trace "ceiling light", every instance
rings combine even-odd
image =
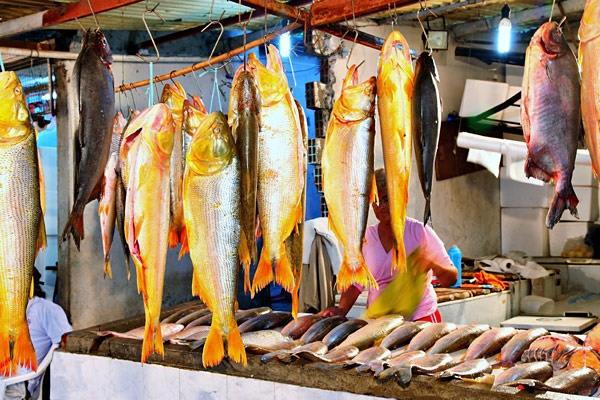
[[[501,10],[501,19],[498,28],[498,51],[501,53],[505,53],[509,51],[510,47],[510,41],[512,24],[509,18],[510,16],[510,7],[506,3]]]
[[[289,32],[287,32],[280,36],[280,53],[281,57],[289,57],[290,53],[290,36]]]

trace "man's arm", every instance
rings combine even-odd
[[[340,300],[339,307],[330,307],[326,309],[318,313],[327,317],[336,316],[344,316],[347,314],[354,304],[361,292],[358,288],[352,285],[347,290],[342,293]]]
[[[437,278],[442,287],[449,287],[453,285],[457,282],[458,274],[457,268],[453,265],[441,265],[434,262],[431,262],[430,266],[433,273]]]

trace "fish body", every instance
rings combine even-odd
[[[374,360],[382,360],[390,356],[391,354],[390,350],[379,346],[375,346],[363,350],[352,359],[346,362],[346,365],[350,366],[355,365],[362,365],[370,362]]]
[[[432,324],[427,321],[408,321],[403,324],[397,328],[384,338],[380,345],[382,347],[392,350],[404,345],[410,341],[414,336],[425,328]]]
[[[500,351],[503,346],[517,333],[515,329],[510,327],[504,327],[500,328],[494,328],[485,332],[472,342],[467,351],[465,358],[465,360],[469,360],[479,358],[485,358],[493,355]]]
[[[294,339],[299,339],[312,325],[326,318],[322,315],[318,314],[309,314],[297,318],[297,319],[290,321],[281,331],[282,334],[292,337]]]
[[[359,319],[353,319],[339,325],[334,328],[328,333],[325,336],[322,340],[330,349],[337,347],[343,341],[351,334],[361,328],[368,324],[366,321]]]
[[[185,315],[180,316],[180,317],[174,321],[179,324],[187,325],[192,322],[211,313],[207,306],[203,308],[199,309]]]
[[[183,103],[183,121],[182,128],[183,150],[184,159],[183,160],[185,171],[185,156],[186,156],[192,139],[197,129],[205,118],[209,115],[201,99],[196,95],[192,95],[192,102],[186,99]]]
[[[600,372],[600,355],[597,351],[590,347],[581,347],[574,351],[569,358],[567,369],[571,370],[580,368],[585,367],[591,368],[595,370]]]
[[[183,199],[184,217],[190,252],[194,267],[192,289],[193,295],[198,295],[213,313],[210,333],[203,348],[203,363],[204,367],[218,365],[224,356],[224,340],[226,340],[228,356],[234,361],[246,364],[246,355],[240,333],[235,319],[234,310],[239,263],[241,201],[240,200],[240,167],[234,140],[224,115],[219,111],[209,115],[198,128],[192,140],[186,159],[186,167],[183,186]]]
[[[115,337],[132,339],[139,340],[143,340],[145,332],[145,326],[142,326],[123,333],[113,331],[109,331],[99,332],[99,336],[104,336],[111,335]],[[165,323],[161,323],[161,331],[163,335],[163,340],[167,340],[173,337],[178,337],[180,333],[184,330],[184,326],[180,324]]]
[[[173,337],[173,339],[180,340],[199,340],[198,337],[201,333],[204,338],[208,336],[208,333],[211,327],[207,326],[194,326],[192,327],[186,327],[180,332]],[[161,330],[165,331],[164,330],[161,325]]]
[[[293,319],[292,315],[288,312],[275,311],[268,314],[261,315],[251,319],[245,322],[239,326],[240,333],[244,333],[254,331],[270,329],[285,325]]]
[[[261,129],[259,133],[258,185],[257,198],[261,232],[264,240],[263,248],[252,285],[253,294],[270,283],[275,275],[275,281],[287,291],[292,292],[295,284],[290,262],[285,247],[285,242],[302,218],[302,201],[304,161],[302,132],[297,108],[289,88],[278,51],[273,45],[269,45],[266,68],[251,52],[247,63],[258,82],[261,98]]]
[[[260,307],[246,310],[238,310],[235,315],[236,321],[239,325],[253,318],[258,316],[267,314],[272,312],[271,308],[267,307]]]
[[[525,363],[514,366],[504,371],[497,375],[494,381],[494,386],[507,385],[515,382],[521,379],[534,379],[542,381],[545,381],[551,377],[553,373],[552,363],[543,361],[539,361],[537,362]]]
[[[338,316],[334,316],[322,320],[317,322],[310,327],[299,339],[304,343],[308,343],[316,341],[321,341],[325,336],[328,333],[335,327],[347,321],[347,317]]]
[[[196,312],[202,310],[207,310],[207,307],[205,305],[201,304],[202,305],[195,305],[187,307],[186,307],[175,312],[164,318],[161,322],[162,323],[167,323],[176,321],[194,312]]]
[[[573,336],[565,334],[558,334],[554,333],[550,335],[545,335],[538,338],[533,341],[529,346],[529,350],[546,349],[550,349],[558,347],[562,349],[568,346],[578,347],[580,345],[577,341]]]
[[[440,323],[434,324],[428,326],[415,335],[411,340],[407,348],[407,351],[422,350],[427,350],[437,342],[441,338],[457,329],[456,325],[453,323]]]
[[[430,210],[431,192],[433,180],[434,163],[436,155],[441,126],[442,108],[442,103],[438,89],[439,77],[434,59],[429,52],[422,52],[416,62],[414,84],[411,103],[411,133],[415,150],[418,174],[425,200],[425,207],[423,223],[427,224],[431,214]]]
[[[340,97],[335,102],[327,131],[326,142],[322,153],[323,189],[328,211],[329,225],[344,248],[344,256],[337,279],[338,290],[342,292],[356,282],[364,286],[368,284],[378,287],[364,260],[362,252],[370,205],[374,200],[374,149],[375,131],[374,114],[376,89],[376,80],[374,76],[361,84],[358,83],[358,73],[355,66],[351,66],[343,83]]]
[[[600,351],[600,324],[597,324],[586,336],[584,343],[585,346],[593,347],[596,351]]]
[[[229,105],[229,111],[228,122],[231,127],[233,135],[236,139],[236,144],[240,160],[241,172],[241,197],[243,213],[241,219],[242,229],[241,248],[242,246],[241,259],[244,269],[244,291],[248,292],[251,288],[250,279],[250,266],[251,260],[257,261],[256,236],[256,211],[258,168],[258,140],[260,121],[260,109],[261,99],[259,89],[253,75],[242,64],[236,73],[233,80]]]
[[[441,372],[438,376],[438,378],[465,378],[472,379],[492,372],[492,368],[490,364],[484,359],[478,359],[466,361],[458,365]]]
[[[142,352],[142,363],[146,361],[148,356],[155,351],[160,355],[164,355],[160,324],[159,320],[160,316],[168,240],[169,214],[169,170],[173,141],[173,125],[170,111],[166,105],[158,104],[142,111],[128,127],[121,145],[121,156],[126,162],[125,176],[127,186],[124,229],[131,255],[136,266],[138,290],[143,296],[146,320],[146,327]]]
[[[36,370],[37,366],[36,354],[30,339],[28,324],[26,318],[26,310],[31,291],[33,267],[38,250],[46,246],[46,238],[43,218],[44,202],[43,176],[36,144],[36,138],[22,86],[14,71],[0,72],[0,202],[2,209],[0,224],[2,235],[0,242],[0,374],[7,376],[16,375],[18,366]]]
[[[327,353],[322,357],[321,361],[326,362],[333,363],[337,363],[352,359],[357,355],[358,355],[360,351],[357,347],[353,346],[347,346],[345,347],[339,348],[331,351]]]
[[[264,331],[247,332],[242,335],[242,341],[247,351],[254,352],[263,353],[262,349],[271,348],[285,342],[290,342],[292,341],[281,334],[281,333],[275,330],[262,330]]]
[[[480,335],[490,329],[489,325],[470,325],[458,329],[437,340],[433,346],[428,352],[428,354],[445,353],[449,353],[460,350],[465,348]]]
[[[320,361],[320,356],[324,356],[328,351],[327,346],[320,341],[309,343],[295,349],[290,354],[296,357],[304,359],[310,361]]]
[[[598,70],[597,62],[600,57],[600,3],[596,0],[587,0],[582,17],[578,35],[580,40],[579,51],[579,61],[581,76],[581,104],[583,125],[588,149],[592,160],[592,164],[596,177],[599,177],[600,149],[600,73]]]
[[[512,365],[521,359],[522,355],[536,339],[543,336],[548,335],[548,331],[543,328],[533,328],[528,330],[520,331],[514,336],[502,347],[500,355],[498,359],[501,365],[508,366]]]
[[[81,241],[84,237],[84,226],[83,215],[86,204],[97,198],[100,192],[102,179],[110,151],[113,128],[113,118],[115,114],[114,80],[109,66],[112,62],[112,54],[105,38],[101,31],[89,29],[84,35],[81,50],[77,58],[72,74],[72,82],[74,86],[74,103],[77,107],[76,115],[79,119],[74,137],[74,152],[75,156],[74,173],[74,201],[70,215],[63,231],[62,237],[65,241],[70,232],[78,249]]]
[[[384,381],[388,379],[400,368],[405,367],[403,368],[409,367],[411,362],[415,359],[425,357],[426,353],[420,350],[403,353],[386,361],[385,365],[387,368],[382,371],[375,373],[375,377],[380,381]]]
[[[534,379],[522,379],[515,382],[511,385],[520,385],[543,390],[547,390],[569,394],[576,394],[584,396],[588,396],[592,394],[597,390],[600,380],[598,373],[593,369],[584,367],[579,369],[567,371],[561,374],[554,376],[546,381],[545,383]]]
[[[566,207],[576,217],[578,200],[570,183],[574,167],[578,141],[581,136],[580,77],[576,59],[564,38],[561,30],[556,22],[547,22],[540,27],[533,36],[527,49],[522,88],[522,98],[520,115],[528,152],[525,164],[525,175],[547,182],[555,181],[554,194],[545,224],[550,229],[559,221]]]
[[[384,43],[379,60],[377,83],[378,108],[381,128],[384,161],[390,213],[393,236],[393,247],[392,272],[400,265],[400,271],[404,271],[406,260],[403,238],[408,200],[408,188],[411,165],[412,150],[411,135],[411,118],[412,112],[411,101],[414,77],[408,43],[399,31],[392,31]],[[398,46],[403,46],[401,51]]]
[[[387,316],[381,317],[373,321],[349,335],[349,336],[335,348],[339,348],[351,345],[355,346],[362,350],[372,346],[377,341],[383,338],[403,323],[403,317],[398,315],[391,315]]]

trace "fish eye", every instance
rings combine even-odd
[[[15,88],[14,92],[18,95],[21,94],[21,89],[19,88]]]

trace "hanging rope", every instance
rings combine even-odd
[[[148,107],[152,107],[153,106],[154,96],[154,85],[150,84],[148,90],[147,88],[146,94],[148,94]],[[149,62],[150,80],[151,82],[153,79],[153,62]]]
[[[2,55],[0,51],[0,67],[2,72],[5,72],[5,67],[2,59]]]

